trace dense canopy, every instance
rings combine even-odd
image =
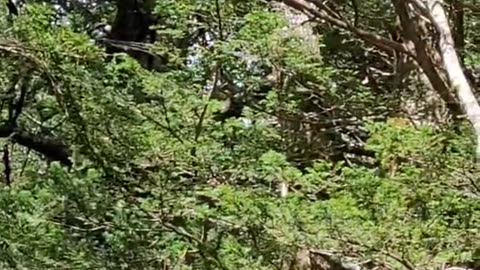
[[[0,269],[258,269],[303,270],[444,269],[458,267],[480,270],[480,107],[476,97],[480,92],[480,5],[474,0],[290,0],[278,1],[256,0],[37,0],[23,1],[3,0],[0,10],[0,133],[2,159],[0,166]]]

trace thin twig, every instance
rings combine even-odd
[[[208,94],[206,101],[206,103],[203,108],[198,122],[195,129],[195,136],[194,141],[198,143],[199,136],[201,135],[203,124],[204,119],[208,108],[209,102],[211,98],[213,93],[217,91],[217,87],[219,79],[220,68],[220,64],[215,67],[215,75],[212,89]]]
[[[23,174],[30,158],[30,157],[29,153],[30,155],[31,148],[28,148],[25,157],[26,155],[24,162],[23,161],[22,166],[19,176],[21,177]]]
[[[221,13],[220,6],[218,0],[215,0],[216,16],[217,14],[218,24],[219,34],[220,40],[224,41],[223,34],[223,26]]]
[[[402,258],[398,256],[397,255],[385,250],[372,247],[354,240],[349,239],[345,239],[338,237],[333,237],[340,241],[349,244],[361,247],[366,248],[372,251],[378,252],[385,255],[386,256],[391,258],[403,265],[406,269],[411,270],[416,270],[416,268],[408,259]]]
[[[14,114],[12,115],[10,120],[13,125],[16,125],[16,122],[22,112],[24,106],[25,98],[27,94],[31,89],[32,84],[28,87],[27,87],[22,83],[20,86],[20,95],[13,109],[14,109]]]

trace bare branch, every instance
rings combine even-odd
[[[324,10],[317,10],[313,8],[308,6],[308,3],[306,3],[302,0],[283,0],[283,3],[297,10],[305,13],[318,19],[324,20],[340,28],[350,31],[360,38],[368,43],[388,52],[395,51],[401,52],[406,54],[410,56],[414,56],[410,50],[403,44],[384,37],[380,35],[360,29],[350,24],[349,22],[338,19],[330,15]]]

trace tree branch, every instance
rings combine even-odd
[[[350,24],[349,22],[338,19],[330,15],[324,10],[317,10],[313,8],[308,6],[306,2],[302,0],[283,0],[282,2],[291,7],[297,10],[310,15],[316,18],[324,20],[340,28],[350,31],[358,37],[372,45],[376,46],[380,49],[388,52],[395,51],[399,52],[404,53],[410,56],[414,56],[410,50],[403,44],[384,37],[380,35],[363,30],[356,27]]]
[[[70,158],[71,153],[67,146],[58,138],[51,137],[47,136],[41,136],[37,134],[33,134],[20,128],[16,128],[9,124],[5,124],[0,127],[0,138],[5,138],[9,137],[12,141],[30,149],[32,149],[41,154],[45,156],[48,160],[53,161],[58,161],[62,164],[69,167],[72,165]]]

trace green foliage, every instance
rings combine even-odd
[[[205,27],[212,22],[217,42],[211,47],[200,49],[195,64],[160,73],[146,70],[130,56],[119,54],[109,57],[85,35],[74,31],[74,27],[55,25],[50,5],[27,5],[28,14],[0,27],[1,39],[22,52],[15,55],[2,51],[0,86],[8,90],[22,75],[32,84],[32,94],[19,119],[19,126],[40,137],[43,128],[61,136],[71,148],[74,165],[69,169],[55,162],[49,164],[21,150],[14,151],[14,182],[0,189],[0,265],[2,269],[279,269],[289,264],[300,246],[357,254],[357,260],[374,259],[392,264],[392,270],[406,267],[396,257],[426,269],[447,262],[460,264],[476,262],[478,254],[480,214],[478,194],[467,188],[468,176],[465,172],[471,168],[468,130],[463,128],[458,132],[377,122],[368,125],[369,137],[365,148],[375,153],[374,169],[369,163],[348,164],[321,159],[321,153],[340,144],[326,139],[337,136],[324,132],[331,117],[361,117],[386,111],[375,91],[361,84],[354,70],[331,65],[332,58],[327,54],[309,56],[301,38],[282,35],[287,22],[280,14],[269,10],[262,1],[220,1],[223,29],[219,28],[218,7],[215,1],[158,1],[155,12],[166,19],[157,32],[163,37],[155,46],[155,50],[169,53],[181,63],[186,57],[176,45],[198,25]],[[267,79],[251,69],[251,62],[259,62],[272,69],[277,69],[288,82],[268,88],[267,98],[246,109],[242,118],[219,123],[212,118],[220,109],[220,103],[203,94],[215,67],[221,64],[252,98]],[[289,117],[337,106],[341,108],[321,119],[308,144],[304,129],[288,129],[272,119],[271,115]],[[287,197],[281,197],[278,189],[282,183],[290,187]],[[296,166],[296,154],[309,162],[307,166]],[[191,15],[197,12],[210,20],[196,22]],[[318,44],[328,44],[328,37],[321,37]],[[8,97],[8,91],[2,90],[1,97]],[[8,112],[2,107],[3,122]]]

